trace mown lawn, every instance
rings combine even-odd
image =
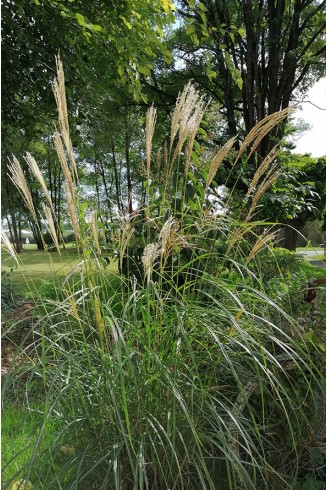
[[[323,253],[324,247],[314,247],[310,246],[312,247],[297,247],[297,251],[322,251]]]
[[[78,274],[79,269],[82,265],[77,248],[73,245],[61,251],[61,255],[56,251],[49,253],[37,250],[35,245],[30,244],[23,246],[23,251],[19,256],[19,264],[17,265],[15,261],[2,246],[1,251],[1,260],[2,272],[4,273],[3,280],[12,285],[15,294],[25,296],[34,292],[32,291],[38,290],[46,284],[53,283],[58,286],[69,274]],[[112,261],[105,269],[108,274],[117,274],[117,262]]]
[[[28,408],[26,405],[9,402],[5,402],[2,412],[2,477],[3,481],[17,481],[21,479],[20,470],[26,466],[32,458],[36,441],[40,437],[39,432],[44,416],[39,407],[34,401]],[[46,447],[52,428],[50,425],[42,438],[42,447]]]

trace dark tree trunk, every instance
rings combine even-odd
[[[18,214],[18,227],[19,241],[22,245],[23,242],[22,239],[21,222],[21,213],[19,209]]]
[[[284,248],[285,248],[291,251],[296,251],[296,245],[298,233],[298,229],[295,229],[295,224],[296,224],[293,220],[289,220],[286,224],[285,231]]]
[[[37,224],[32,220],[31,221],[30,219],[29,224],[30,227],[38,250],[43,251],[44,249],[44,242],[41,235],[40,228],[41,223]]]
[[[287,250],[295,251],[296,249],[297,238],[299,234],[305,225],[307,220],[309,216],[309,211],[304,211],[295,218],[286,221],[285,232],[284,248],[289,249]]]
[[[127,178],[128,200],[128,212],[131,214],[133,211],[132,196],[132,184],[130,160],[130,138],[128,126],[128,119],[127,117],[125,136],[125,152],[126,162]]]
[[[10,236],[10,239],[11,243],[14,243],[14,238],[12,230],[12,227],[8,216],[7,214],[6,219],[7,223]]]
[[[114,176],[115,183],[116,199],[117,205],[119,210],[122,210],[123,208],[121,197],[120,183],[118,169],[116,158],[114,142],[112,140],[112,156],[113,160]]]
[[[106,201],[109,217],[111,220],[112,216],[112,212],[110,199],[110,195],[107,183],[104,166],[102,161],[98,161],[100,162],[96,162],[96,166],[97,164],[98,166],[104,187],[106,199]]]
[[[15,199],[13,189],[13,187],[6,178],[5,185],[6,189],[8,198],[9,208],[9,215],[11,219],[11,235],[13,239],[13,244],[17,254],[22,252],[22,244],[19,238],[19,233],[15,210]],[[7,216],[8,222],[9,220]]]
[[[19,236],[17,222],[14,210],[11,209],[10,212],[12,228],[14,241],[13,243],[17,254],[22,252],[22,244],[19,239]]]

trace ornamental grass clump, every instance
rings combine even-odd
[[[254,267],[248,267],[260,251],[268,249],[275,234],[268,226],[250,220],[258,204],[258,192],[272,179],[271,156],[261,168],[261,184],[254,178],[239,219],[212,210],[208,194],[218,168],[238,140],[234,137],[205,165],[192,157],[191,150],[206,104],[190,83],[179,97],[173,116],[170,142],[153,159],[151,139],[156,129],[156,112],[150,108],[146,146],[147,173],[145,210],[117,218],[118,228],[111,231],[121,274],[109,278],[101,258],[103,236],[98,225],[99,213],[93,213],[90,223],[86,221],[79,196],[75,162],[69,137],[62,67],[58,58],[58,79],[55,86],[62,135],[56,134],[56,145],[66,181],[67,204],[81,254],[80,277],[71,287],[68,277],[61,299],[43,307],[33,326],[35,333],[33,343],[24,351],[31,362],[14,365],[5,385],[4,396],[15,384],[17,371],[24,379],[27,405],[36,385],[43,394],[40,410],[44,417],[25,465],[15,469],[5,483],[5,489],[19,478],[32,481],[35,489],[196,489],[268,489],[295,488],[302,441],[313,436],[317,395],[320,390],[320,363],[312,353],[318,351],[293,318],[266,293]],[[240,147],[254,150],[264,136],[288,111],[268,118],[257,126]],[[166,171],[165,179],[156,179],[156,172],[164,163]],[[53,427],[50,442],[44,443],[44,434]],[[241,156],[240,151],[231,164],[236,165]]]

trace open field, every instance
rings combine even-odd
[[[316,252],[314,251],[322,252],[324,251],[324,247],[297,247],[296,251],[298,252],[301,251],[311,251]]]
[[[62,250],[61,256],[57,251],[49,253],[36,250],[36,246],[30,244],[24,246],[24,252],[18,256],[19,264],[17,265],[15,261],[2,246],[1,251],[1,264],[2,272],[7,273],[7,280],[12,284],[15,294],[24,295],[27,291],[40,288],[46,282],[55,282],[58,286],[58,281],[61,282],[70,273],[78,273],[80,261],[77,248],[72,246]],[[117,274],[117,263],[112,261],[106,269],[107,273]]]

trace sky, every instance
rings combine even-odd
[[[295,118],[300,118],[312,126],[310,130],[303,134],[297,141],[293,139],[293,143],[297,145],[293,152],[302,154],[306,153],[310,153],[315,157],[327,155],[328,149],[328,129],[327,110],[320,110],[323,109],[327,109],[326,79],[322,78],[309,90],[308,95],[304,97],[304,101],[309,101],[312,103],[306,102],[302,103],[301,106],[302,110],[297,110],[295,114]]]

